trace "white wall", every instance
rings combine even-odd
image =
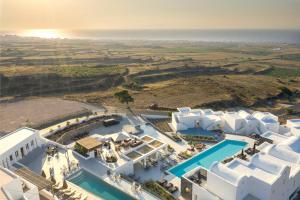
[[[127,161],[126,163],[116,169],[117,174],[118,173],[122,173],[126,175],[134,174],[134,166],[133,161]]]
[[[218,200],[219,198],[203,188],[204,187],[201,187],[197,184],[193,183],[192,188],[192,200]]]
[[[300,128],[298,127],[292,127],[290,130],[293,135],[300,136]]]
[[[207,189],[215,194],[225,200],[232,200],[236,199],[237,195],[237,188],[233,185],[229,183],[223,179],[209,171],[207,173]]]
[[[279,122],[277,123],[264,123],[263,121],[259,121],[259,126],[261,134],[265,133],[265,132],[269,131],[277,133],[279,132]]]
[[[38,147],[41,146],[41,141],[38,134],[39,133],[35,134],[23,141],[10,148],[10,149],[1,155],[0,156],[0,166],[7,167],[5,168],[10,168],[15,162],[21,159],[22,159],[21,148],[23,147],[24,152],[24,156],[25,156],[33,150]],[[10,157],[12,155],[13,160],[11,162]],[[33,147],[31,144],[32,140],[33,142]],[[18,156],[16,156],[16,152],[18,152]],[[28,143],[28,150],[26,147]]]

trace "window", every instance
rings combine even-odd
[[[13,157],[14,156],[10,155],[10,161],[13,161]]]
[[[27,142],[26,147],[27,151],[29,148],[29,144]]]
[[[31,146],[34,146],[34,141],[32,140],[31,142]]]
[[[17,152],[16,150],[15,155],[17,158],[19,154],[18,155],[18,151]]]

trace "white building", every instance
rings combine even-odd
[[[289,119],[291,120],[287,120],[287,124],[286,125],[290,130],[290,132],[294,135],[300,136],[300,119]]]
[[[247,161],[241,160],[237,158],[227,164],[223,164],[219,162],[215,162],[207,172],[206,177],[205,184],[200,185],[196,183],[192,182],[192,194],[190,199],[194,200],[205,199],[216,199],[220,198],[226,200],[244,200],[248,199],[273,200],[284,200],[291,199],[296,192],[300,189],[300,137],[294,136],[287,138],[282,138],[284,141],[277,144],[266,144],[264,148],[258,153],[253,156]],[[201,170],[201,166],[197,170]],[[275,135],[271,137],[278,137]]]
[[[258,133],[258,120],[252,116],[252,115],[245,111],[242,110],[238,112],[225,112],[225,114],[223,116],[224,124],[223,131],[227,133],[235,133],[243,135],[247,135],[253,133]]]
[[[9,168],[17,161],[21,159],[31,151],[40,146],[41,146],[41,142],[39,136],[38,131],[30,128],[25,127],[17,130],[1,138],[0,139],[0,166],[4,167]]]
[[[188,107],[184,107],[182,108],[177,108],[178,112],[173,112],[172,115],[172,126],[175,131],[183,130],[187,130],[187,129],[196,127],[199,123],[202,118],[203,118],[204,114],[202,110],[200,109],[192,109]]]
[[[300,119],[295,119],[287,120],[287,125],[279,125],[278,117],[268,112],[260,112],[258,111],[251,114],[243,110],[236,112],[230,112],[214,111],[210,109],[192,109],[188,107],[181,108],[177,108],[179,112],[172,112],[172,120],[171,127],[175,132],[192,128],[201,128],[205,130],[221,130],[227,133],[237,134],[242,135],[249,135],[253,133],[260,134],[270,131],[275,133],[279,133],[287,136],[296,135],[300,135]]]
[[[186,130],[190,128],[197,128],[201,127],[205,130],[219,130],[223,124],[222,118],[223,112],[214,112],[213,110],[209,109],[192,109],[188,107],[184,107],[182,108],[177,108],[179,112],[173,112],[172,115],[172,127],[175,131]]]
[[[3,200],[22,200],[20,199],[29,200],[39,200],[39,193],[38,188],[34,185],[24,180],[7,169],[0,167],[0,179],[1,177],[0,184],[0,199]]]
[[[268,112],[255,112],[252,114],[259,122],[259,130],[260,134],[262,134],[267,131],[271,131],[277,133],[279,132],[279,126],[278,117]]]

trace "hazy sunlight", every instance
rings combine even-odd
[[[31,30],[27,30],[23,32],[20,34],[21,36],[30,37],[37,37],[49,39],[59,38],[63,38],[64,37],[62,33],[55,29],[33,29]]]

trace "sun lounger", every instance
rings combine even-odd
[[[165,170],[170,166],[164,163],[161,165],[161,170]]]
[[[169,191],[169,192],[173,194],[174,193],[178,191],[178,187],[177,186],[173,186],[167,190]]]
[[[73,195],[69,198],[76,200],[76,199],[80,199],[82,195],[82,193],[79,193],[75,192],[74,195]]]
[[[57,184],[53,185],[53,189],[56,190],[62,189],[63,185],[63,183],[59,182]]]
[[[167,183],[167,180],[166,179],[162,179],[158,181],[157,181],[159,185],[163,186],[163,185]]]
[[[58,182],[54,184],[53,187],[55,187],[59,186],[61,182]]]
[[[167,183],[163,186],[167,189],[168,189],[174,186],[173,185],[172,183]]]
[[[65,193],[66,192],[70,192],[71,190],[72,189],[68,187],[68,188],[62,190],[59,192]]]
[[[65,192],[63,193],[67,196],[72,196],[76,191],[75,190],[71,190],[67,192]]]

